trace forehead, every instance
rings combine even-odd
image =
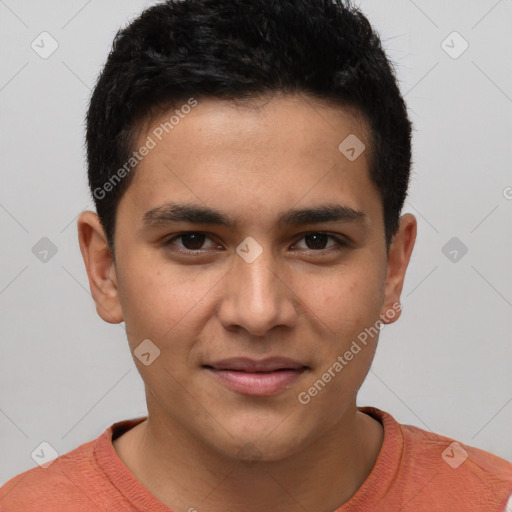
[[[293,143],[289,148],[298,149],[299,143],[304,153],[313,150],[318,157],[322,149],[336,149],[339,142],[349,135],[355,135],[369,144],[369,132],[367,124],[359,111],[351,107],[344,107],[301,94],[277,94],[244,100],[223,100],[207,98],[183,100],[167,111],[146,120],[137,141],[142,144],[146,136],[152,137],[157,144],[166,141],[172,144],[173,140],[193,144],[200,137],[203,144],[207,142],[216,143],[222,137],[222,151],[245,145],[248,150],[252,152],[261,150],[258,144],[264,144],[267,148],[277,147],[282,150],[285,143]],[[172,146],[166,149],[172,151]]]
[[[364,197],[380,204],[378,192],[369,178],[370,148],[369,130],[363,118],[356,111],[328,105],[310,97],[283,95],[248,101],[225,101],[210,99],[189,100],[147,123],[136,140],[135,147],[152,146],[138,165],[128,191],[135,203],[146,211],[176,198],[213,205],[238,207],[249,213],[251,205],[259,205],[261,215],[276,207],[275,211],[284,212],[283,205],[295,206],[300,202],[323,200],[328,203],[341,202],[355,210],[361,210]]]

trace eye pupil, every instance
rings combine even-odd
[[[305,239],[307,244],[309,248],[317,249],[321,249],[325,247],[328,237],[326,234],[318,233],[311,233],[313,234],[309,234],[305,235]],[[309,247],[309,245],[311,244],[307,243],[313,241],[313,247]]]
[[[204,242],[205,235],[198,233],[189,233],[181,236],[183,245],[188,249],[192,250],[196,250],[200,249]]]

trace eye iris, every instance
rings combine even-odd
[[[320,233],[312,233],[314,234],[309,234],[305,235],[305,239],[307,244],[309,248],[316,249],[324,249],[327,242],[328,236],[324,234]],[[311,240],[313,243],[313,247],[309,247]]]
[[[205,235],[198,233],[188,233],[190,234],[185,234],[181,236],[183,245],[188,249],[193,250],[200,249],[204,242]]]

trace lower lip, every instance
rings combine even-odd
[[[256,396],[271,396],[291,386],[303,373],[304,369],[290,370],[279,370],[267,373],[263,372],[259,372],[251,373],[242,371],[224,370],[217,370],[210,367],[208,370],[216,375],[225,386],[241,394]]]

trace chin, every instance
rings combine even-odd
[[[229,444],[229,446],[224,445],[224,454],[251,465],[257,462],[271,462],[284,460],[302,451],[312,440],[308,438],[308,433],[300,425],[290,424],[287,428],[283,428],[283,420],[281,417],[281,424],[278,422],[273,422],[271,427],[258,429],[251,425],[244,429],[239,431],[231,437],[225,439]]]
[[[300,451],[301,445],[294,442],[292,443],[288,440],[281,442],[277,440],[271,443],[263,439],[255,442],[249,440],[240,446],[235,447],[235,451],[231,454],[233,458],[249,466],[259,463],[266,462],[274,462],[284,460],[294,455]]]

